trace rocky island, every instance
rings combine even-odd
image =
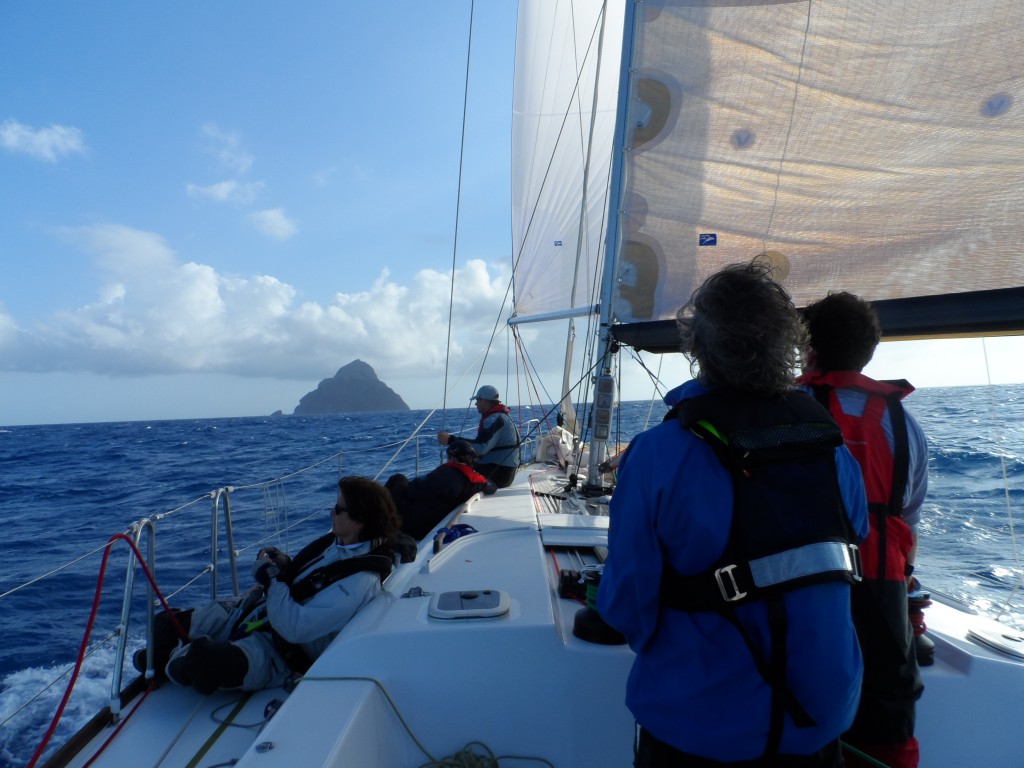
[[[357,359],[339,369],[334,377],[322,380],[315,390],[304,395],[294,410],[294,414],[301,415],[354,412],[409,411],[409,407],[401,397],[380,380],[370,365]]]

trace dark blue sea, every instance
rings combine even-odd
[[[0,767],[25,765],[42,736],[63,694],[90,615],[105,544],[141,518],[156,519],[157,582],[174,605],[190,606],[210,596],[212,551],[217,553],[219,593],[229,593],[232,587],[224,512],[229,505],[242,589],[251,583],[249,566],[264,541],[292,551],[326,529],[339,473],[386,477],[395,472],[428,471],[442,459],[434,437],[438,429],[474,432],[476,413],[462,410],[443,414],[423,412],[272,417],[0,427],[0,517],[3,523],[0,575]],[[906,401],[930,440],[930,489],[921,526],[918,575],[927,588],[963,599],[977,609],[1024,629],[1023,571],[1015,540],[1024,533],[1024,480],[1024,385],[918,390]],[[129,548],[119,540],[111,548],[99,609],[82,674],[53,742],[59,744],[107,703],[115,627],[119,623]],[[619,416],[623,440],[665,412],[662,406],[636,402],[621,405]],[[143,643],[146,577],[137,571],[128,636],[129,651]],[[216,544],[210,534],[215,492],[232,487],[215,505],[221,519]],[[423,440],[404,442],[418,428]],[[148,530],[141,538],[141,551],[147,552]]]

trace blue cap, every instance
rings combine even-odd
[[[483,399],[493,401],[500,401],[500,395],[496,387],[489,385],[482,385],[479,389],[473,399],[476,400]]]

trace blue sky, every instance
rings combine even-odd
[[[485,0],[476,4],[457,250],[454,237],[470,0],[392,2],[384,12],[378,5],[316,1],[290,5],[257,0],[249,2],[2,3],[0,12],[0,424],[208,417],[290,412],[303,394],[355,357],[364,360],[415,409],[441,405],[447,340],[449,283],[454,258],[457,290],[450,385],[460,406],[473,388],[481,350],[499,317],[510,271],[510,129],[516,8],[513,0]],[[920,385],[984,383],[983,344],[974,339],[930,345],[884,345],[870,374],[917,377]],[[991,375],[995,381],[1022,381],[1020,338],[987,342]],[[679,359],[667,362],[662,376],[672,384],[685,374]],[[626,397],[647,398],[651,386],[627,382]],[[504,377],[501,361],[489,376]]]

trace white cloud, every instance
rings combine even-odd
[[[210,149],[217,157],[223,167],[237,174],[243,174],[250,168],[254,161],[252,154],[245,148],[241,137],[237,133],[222,130],[214,123],[207,123],[202,126],[203,133],[210,141]]]
[[[496,336],[484,376],[503,383],[511,347],[505,334],[503,306],[509,281],[508,265],[472,260],[456,270],[449,351],[450,273],[423,268],[402,285],[385,269],[369,287],[339,292],[326,302],[301,301],[297,289],[270,275],[226,275],[205,264],[186,261],[159,235],[118,225],[64,229],[66,238],[93,254],[104,278],[92,303],[52,315],[45,323],[29,328],[19,327],[14,317],[0,307],[0,372],[87,373],[117,378],[197,373],[260,380],[302,381],[305,390],[357,357],[366,361],[411,404],[421,407],[439,405],[446,362],[452,394],[468,394],[481,367],[481,353]],[[870,375],[905,376],[921,386],[980,382],[976,373],[986,367],[979,341],[951,340],[936,348],[911,345],[892,358],[883,344]],[[541,371],[542,396],[558,394],[566,326],[520,326],[533,366]],[[986,341],[994,382],[1024,381],[1022,338]],[[646,399],[654,389],[645,373],[626,373],[621,389],[626,399]],[[944,370],[975,370],[974,381],[934,380],[923,363],[940,362]],[[668,357],[660,376],[668,388],[687,378],[684,358]],[[585,324],[579,323],[577,349],[582,349]],[[660,362],[652,357],[647,363],[656,372]]]
[[[238,204],[248,204],[254,201],[263,190],[265,185],[261,182],[242,183],[235,180],[226,180],[214,184],[203,186],[191,183],[186,185],[186,192],[191,197],[212,200],[216,202],[228,202]]]
[[[295,222],[286,215],[283,208],[278,207],[259,211],[249,214],[249,218],[260,232],[279,240],[286,240],[293,236],[297,230]]]
[[[9,151],[24,154],[50,162],[55,162],[63,156],[73,154],[84,154],[86,150],[84,135],[78,128],[56,125],[36,129],[9,119],[0,124],[0,145]]]
[[[222,275],[210,266],[182,260],[159,235],[117,225],[64,229],[65,238],[93,253],[105,277],[93,303],[56,314],[30,331],[18,331],[12,318],[0,313],[0,371],[88,372],[112,376],[133,376],[193,372],[318,381],[357,357],[370,363],[382,375],[410,377],[436,376],[445,369],[450,275],[430,269],[420,270],[407,287],[396,283],[385,269],[369,290],[337,293],[329,303],[299,302],[296,289],[270,275]],[[469,365],[461,350],[480,350],[490,337],[508,281],[507,267],[472,261],[457,271],[453,364]]]

